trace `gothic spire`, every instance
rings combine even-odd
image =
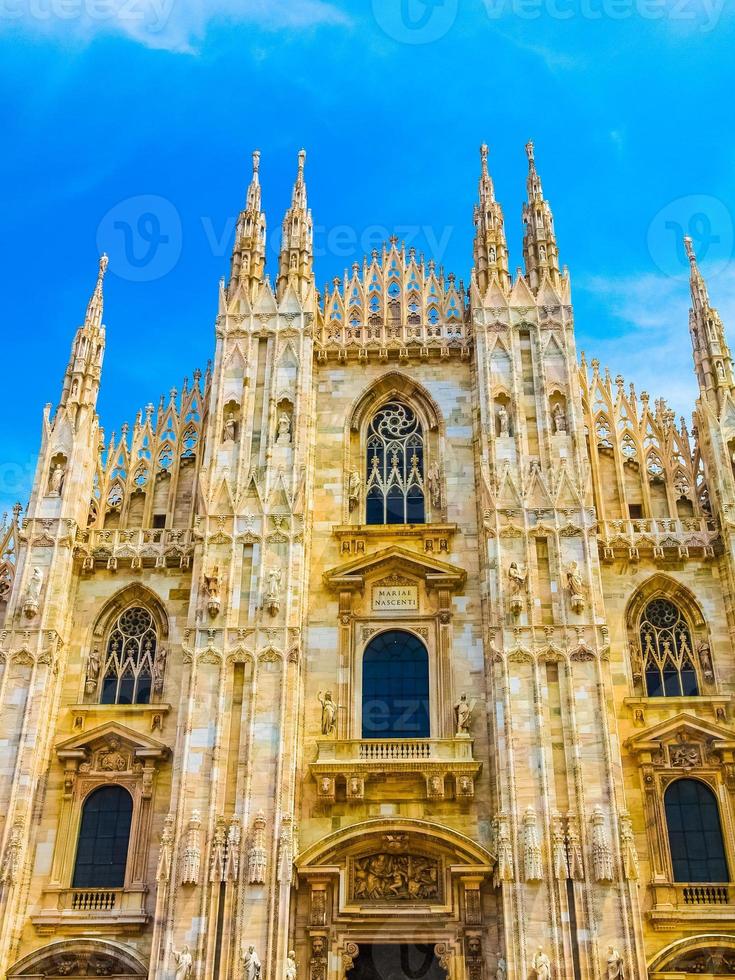
[[[503,213],[500,205],[495,198],[493,183],[488,168],[488,145],[484,144],[480,147],[481,163],[481,173],[479,183],[479,200],[474,210],[475,237],[473,254],[475,279],[483,297],[492,281],[495,277],[502,289],[510,286],[510,278],[508,272],[508,255],[504,229]]]
[[[99,386],[105,343],[105,328],[102,323],[103,309],[103,283],[108,263],[108,256],[104,254],[100,257],[98,275],[95,287],[88,303],[83,324],[76,332],[64,378],[60,406],[70,405],[95,407]]]
[[[684,243],[690,266],[690,283],[691,303],[689,322],[695,368],[701,394],[717,408],[721,408],[725,393],[735,390],[732,357],[725,337],[724,326],[717,310],[711,305],[707,287],[698,265],[691,238],[685,236]]]
[[[248,296],[252,298],[255,290],[262,280],[265,263],[266,221],[265,216],[261,209],[261,188],[259,180],[260,152],[256,149],[252,155],[252,177],[247,193],[245,208],[240,214],[237,225],[231,263],[231,273],[229,287],[229,293],[233,292],[239,282],[244,287]]]
[[[282,238],[276,293],[279,300],[284,294],[288,285],[292,284],[301,299],[305,298],[306,292],[313,282],[313,226],[311,212],[308,208],[304,171],[306,153],[303,149],[299,152],[297,177],[293,188],[291,204],[283,219]]]
[[[554,286],[558,286],[560,281],[557,246],[551,209],[544,197],[540,178],[536,169],[533,142],[529,141],[525,146],[528,159],[527,200],[524,204],[522,215],[524,227],[523,253],[527,280],[532,289],[538,289],[545,272]]]

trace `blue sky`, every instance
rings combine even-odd
[[[252,148],[259,147],[269,235],[268,267],[273,272],[279,225],[290,193],[299,146],[306,146],[308,191],[316,228],[317,280],[320,286],[394,231],[467,280],[471,264],[472,220],[482,140],[488,141],[497,196],[504,207],[512,268],[521,263],[521,207],[525,189],[525,141],[533,137],[545,191],[554,211],[562,259],[571,269],[579,347],[689,417],[695,392],[687,327],[686,270],[678,238],[690,231],[727,326],[735,315],[735,275],[732,271],[735,156],[732,103],[735,14],[731,0],[236,0],[0,0],[0,121],[4,138],[0,164],[3,228],[2,281],[6,408],[0,419],[0,511],[28,496],[44,403],[57,400],[69,346],[93,285],[99,248],[110,252],[105,315],[108,340],[99,410],[107,435],[211,356],[218,280],[227,270],[234,221],[245,197]]]

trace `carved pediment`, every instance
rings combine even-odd
[[[735,733],[721,725],[697,717],[689,712],[681,712],[675,716],[648,728],[627,739],[624,744],[627,749],[635,755],[646,755],[653,761],[682,768],[692,768],[703,763],[705,757],[705,751],[731,754],[735,748]]]
[[[324,580],[327,586],[335,590],[362,590],[366,577],[374,573],[384,573],[400,576],[404,574],[417,577],[425,581],[427,587],[439,587],[457,591],[463,586],[466,579],[466,572],[459,567],[407,549],[399,546],[391,546],[342,564],[324,573]]]
[[[56,746],[57,757],[62,761],[78,761],[89,766],[91,771],[106,772],[131,772],[135,764],[147,759],[165,759],[170,751],[167,746],[155,739],[115,722],[109,722],[82,734],[65,740]]]

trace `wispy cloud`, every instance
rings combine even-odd
[[[186,53],[194,53],[206,36],[208,29],[215,24],[251,25],[265,31],[285,31],[302,32],[321,27],[349,27],[351,23],[349,16],[327,0],[0,0],[0,31],[59,38],[67,42],[71,37],[78,43],[88,43],[99,35],[122,35],[148,47]]]
[[[652,397],[664,396],[674,410],[686,416],[691,413],[697,393],[688,327],[689,293],[688,284],[680,279],[661,275],[647,274],[637,277],[610,278],[595,276],[576,283],[577,287],[594,298],[596,304],[604,305],[620,326],[618,331],[611,331],[604,335],[585,336],[579,331],[579,344],[586,347],[588,356],[595,357],[611,368],[612,374],[621,373],[640,390],[647,390]],[[735,268],[729,267],[712,279],[710,285],[711,301],[719,310],[726,327],[735,322]]]

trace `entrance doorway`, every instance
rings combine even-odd
[[[446,980],[446,974],[435,955],[433,944],[369,944],[359,943],[359,953],[347,975],[347,980]]]

